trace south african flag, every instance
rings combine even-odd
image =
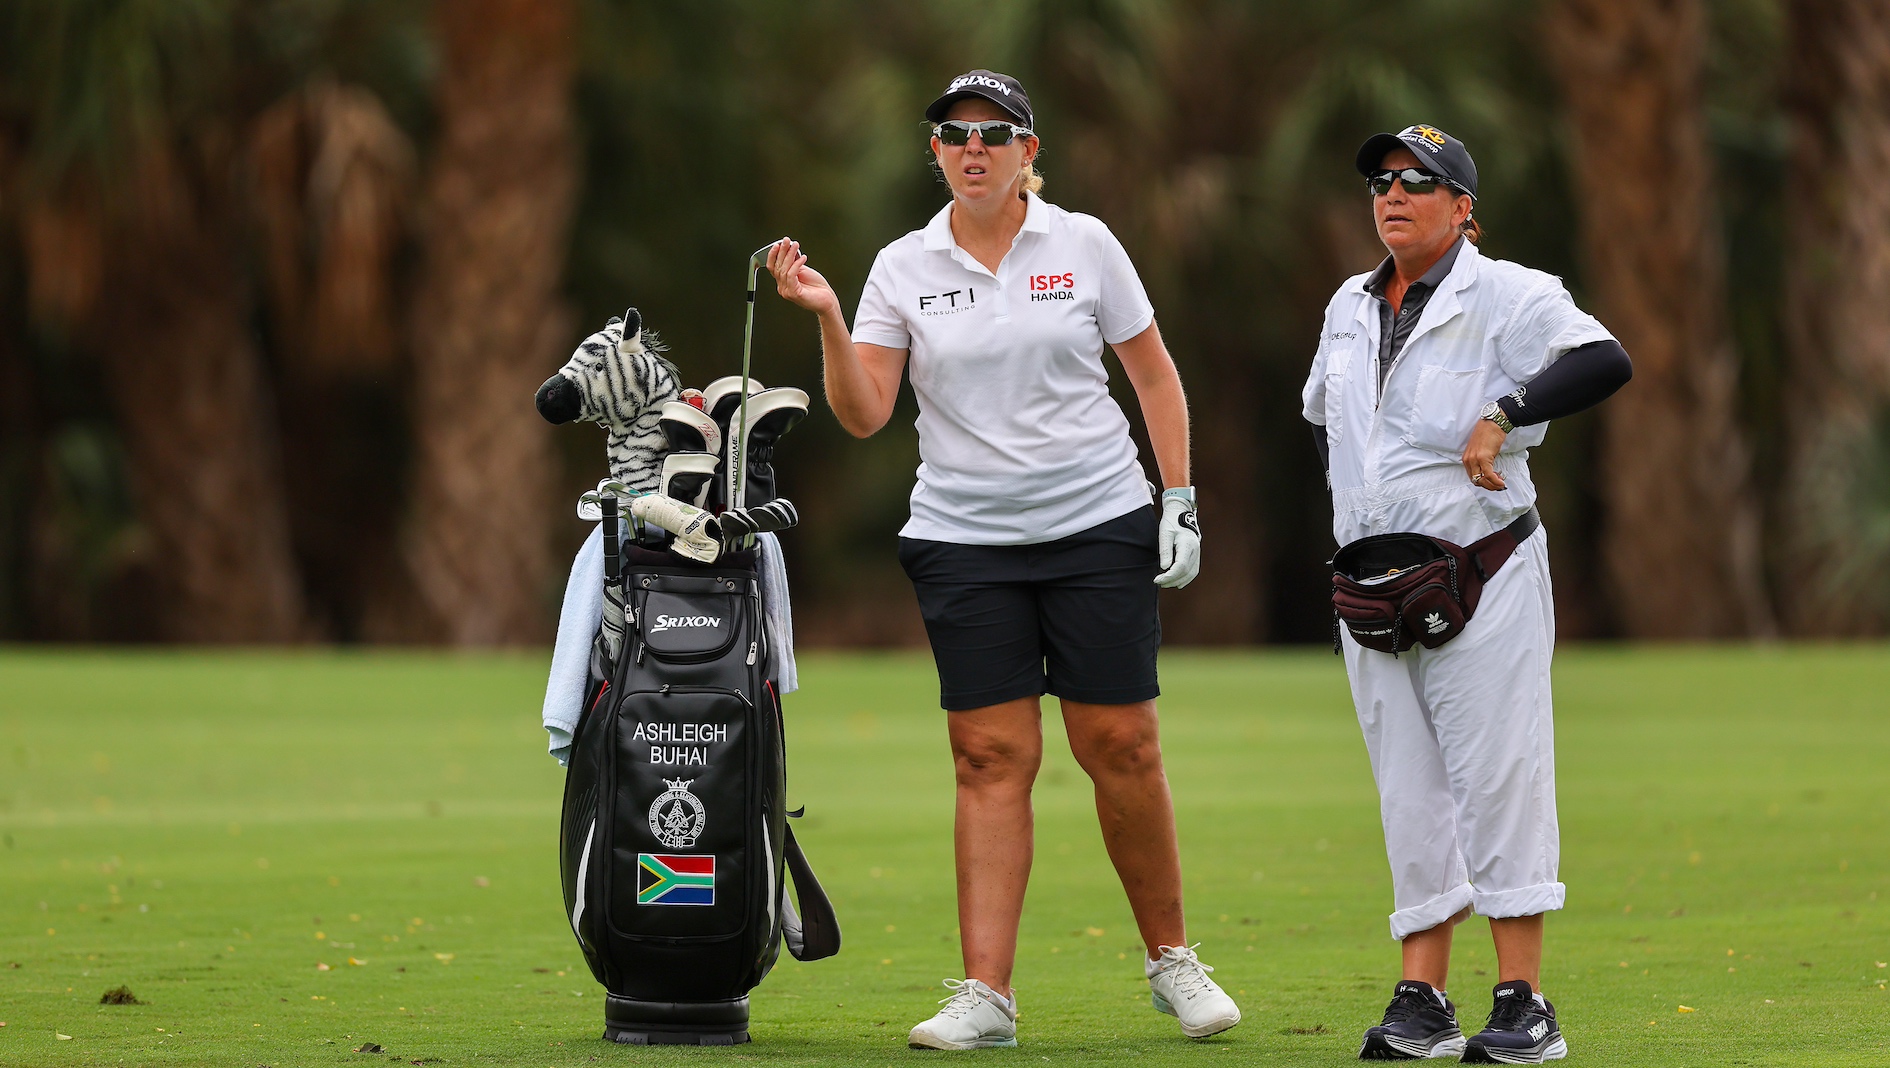
[[[714,905],[715,856],[711,855],[673,855],[640,853],[639,858],[638,905]]]

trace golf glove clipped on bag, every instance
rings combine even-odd
[[[681,556],[704,563],[713,563],[724,548],[717,536],[716,518],[708,512],[662,494],[647,494],[631,499],[630,513],[638,519],[654,525],[675,535],[670,548]]]
[[[1201,538],[1195,506],[1193,487],[1166,490],[1162,495],[1162,512],[1158,537],[1159,559],[1162,572],[1155,577],[1156,584],[1166,588],[1185,588],[1197,575],[1199,570]]]

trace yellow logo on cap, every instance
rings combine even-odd
[[[1415,133],[1437,145],[1442,146],[1447,143],[1446,136],[1431,126],[1425,125],[1420,125],[1412,128]]]

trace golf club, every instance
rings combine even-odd
[[[757,274],[767,255],[778,242],[771,242],[751,254],[748,265],[741,394],[740,405],[732,427],[745,429],[747,414]],[[738,432],[729,451],[729,491],[727,499],[730,508],[741,508],[744,503],[745,463],[744,449],[745,435]]]

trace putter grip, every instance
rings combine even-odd
[[[605,495],[599,502],[603,526],[604,571],[606,585],[613,586],[619,584],[621,573],[619,534],[618,501],[614,495]]]

